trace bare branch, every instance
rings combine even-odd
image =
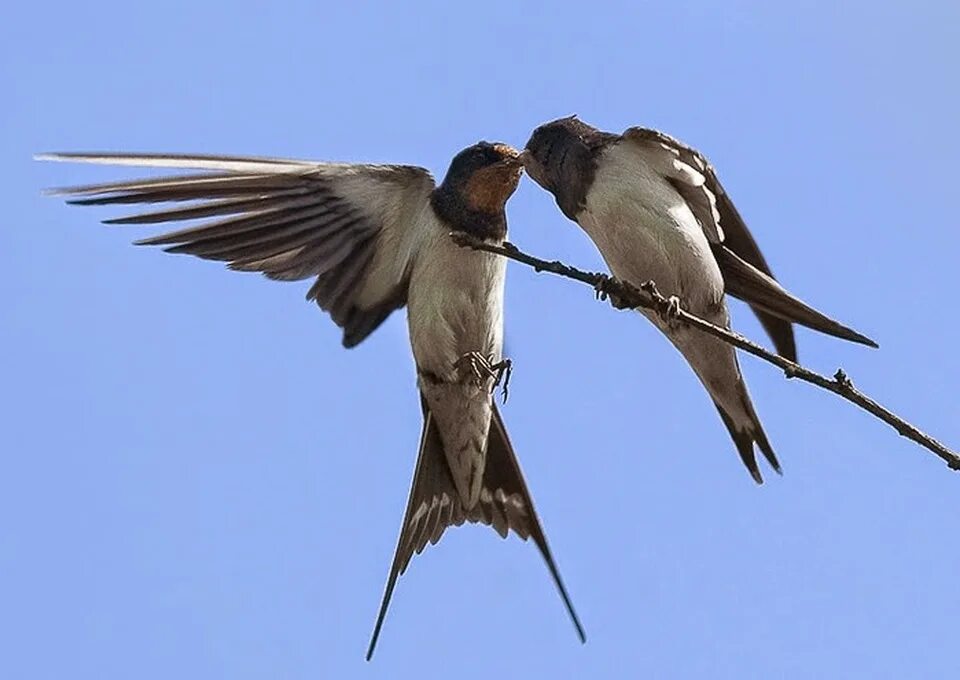
[[[854,404],[892,427],[901,435],[927,449],[943,460],[951,469],[960,471],[960,455],[881,405],[854,387],[853,383],[842,369],[838,369],[831,379],[769,351],[735,332],[715,325],[682,309],[671,308],[671,301],[658,291],[653,281],[648,281],[639,287],[603,274],[584,271],[557,261],[546,261],[525,253],[509,242],[497,246],[461,232],[453,232],[449,235],[460,246],[497,254],[529,266],[538,272],[547,272],[582,282],[594,288],[598,297],[608,301],[617,308],[641,308],[667,314],[678,321],[722,340],[781,369],[787,378],[796,378],[827,390]]]

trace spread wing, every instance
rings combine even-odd
[[[137,241],[137,245],[162,245],[167,252],[191,254],[202,258],[227,262],[231,270],[260,272],[274,280],[290,281],[316,278],[306,297],[316,302],[343,330],[343,344],[349,348],[361,342],[395,310],[405,305],[408,274],[422,238],[420,214],[427,207],[434,182],[427,170],[410,166],[313,163],[305,161],[229,156],[59,153],[40,155],[37,159],[186,170],[198,172],[138,180],[54,189],[49,194],[68,197],[71,204],[88,205],[119,204],[172,204],[159,209],[104,221],[110,224],[146,224],[192,221],[190,226]]]
[[[840,338],[876,347],[874,341],[817,311],[784,289],[776,280],[745,223],[719,181],[713,168],[702,154],[670,136],[652,129],[634,127],[625,131],[622,137],[643,146],[650,152],[647,157],[688,204],[707,236],[723,276],[727,293],[749,304],[773,342],[778,354],[796,362],[796,347],[792,323],[797,323]]]

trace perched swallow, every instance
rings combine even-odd
[[[70,203],[85,205],[175,202],[185,205],[104,221],[111,224],[150,224],[213,217],[217,219],[136,242],[143,245],[163,245],[167,251],[224,261],[234,270],[260,272],[277,281],[315,279],[307,295],[343,329],[343,346],[352,347],[364,340],[395,310],[407,305],[410,338],[418,376],[423,425],[416,467],[400,535],[367,656],[372,656],[397,578],[428,542],[436,544],[447,527],[467,522],[488,524],[505,538],[511,529],[525,541],[530,536],[539,548],[582,641],[584,633],[559,574],[521,470],[492,396],[496,373],[502,370],[504,259],[457,246],[448,235],[457,230],[498,244],[506,238],[505,202],[516,189],[522,170],[518,152],[507,145],[479,142],[456,155],[439,187],[425,168],[395,165],[336,164],[246,157],[64,153],[41,155],[39,159],[207,171],[200,173],[59,189],[49,193],[71,197]]]
[[[561,211],[585,230],[616,277],[638,285],[653,279],[661,293],[683,302],[683,308],[723,328],[730,327],[725,293],[749,303],[781,355],[795,362],[796,350],[792,322],[841,338],[876,347],[876,342],[823,315],[785,290],[775,279],[760,250],[708,161],[697,151],[660,132],[634,126],[620,135],[603,132],[572,116],[544,124],[534,131],[521,156],[529,176],[554,196]],[[755,456],[755,443],[776,472],[782,471],[752,404],[733,347],[713,337],[674,322],[654,312],[642,311],[676,345],[710,394],[743,462],[757,483],[763,482]]]

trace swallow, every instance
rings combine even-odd
[[[660,292],[690,312],[726,329],[731,325],[724,294],[743,300],[753,309],[781,357],[797,361],[793,322],[833,336],[877,348],[875,341],[827,317],[784,289],[776,279],[747,227],[706,158],[696,150],[659,131],[636,126],[619,135],[603,132],[572,116],[549,122],[535,129],[521,155],[528,176],[553,195],[562,213],[581,227],[594,242],[614,276],[637,286],[652,279]],[[712,398],[745,466],[759,485],[763,480],[755,456],[754,444],[778,474],[782,469],[752,404],[733,347],[656,312],[641,310],[671,341],[683,355]]]
[[[109,224],[151,224],[206,219],[199,224],[136,241],[137,245],[164,246],[166,251],[226,262],[231,270],[260,273],[278,281],[314,280],[305,297],[320,306],[342,330],[342,344],[349,349],[361,343],[394,311],[405,306],[423,418],[423,424],[415,470],[400,533],[366,658],[373,654],[396,582],[414,555],[440,540],[446,528],[467,522],[487,524],[505,539],[510,531],[536,543],[582,641],[586,638],[552,555],[530,493],[492,393],[506,365],[502,356],[505,259],[457,246],[448,235],[457,230],[490,242],[502,243],[508,231],[504,205],[517,186],[523,169],[516,150],[504,144],[480,142],[457,153],[439,187],[425,168],[402,165],[341,164],[235,156],[70,153],[42,154],[38,159],[198,171],[148,179],[56,189],[48,192],[80,205],[168,203],[165,208],[104,221]]]

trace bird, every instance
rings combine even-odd
[[[173,169],[180,175],[55,189],[46,192],[80,205],[174,203],[157,210],[104,220],[108,224],[140,225],[206,219],[201,223],[136,241],[137,245],[164,246],[166,251],[226,262],[230,270],[261,273],[276,281],[314,280],[306,295],[342,329],[342,344],[349,349],[361,343],[394,311],[405,306],[423,420],[416,465],[400,533],[366,657],[372,658],[398,577],[404,573],[413,555],[438,542],[446,529],[467,522],[487,524],[505,539],[511,530],[523,540],[534,539],[582,642],[585,634],[552,555],[529,490],[492,393],[509,365],[502,357],[505,259],[459,246],[449,236],[460,231],[487,242],[502,243],[508,230],[504,205],[518,185],[522,169],[517,150],[503,143],[478,142],[456,154],[439,186],[425,168],[403,165],[331,163],[241,156],[108,153],[54,153],[37,155],[43,160]]]
[[[534,130],[520,156],[528,176],[553,196],[562,213],[586,231],[614,276],[637,286],[652,280],[660,293],[669,298],[673,312],[681,302],[685,310],[724,328],[731,327],[725,294],[744,301],[751,307],[782,357],[797,362],[793,322],[833,336],[877,348],[875,341],[827,317],[784,289],[776,279],[745,223],[718,179],[714,168],[699,151],[664,133],[650,128],[630,127],[619,135],[597,129],[573,115],[545,123]],[[680,323],[669,314],[639,310],[661,330],[685,358],[709,394],[734,443],[741,460],[756,483],[764,483],[756,458],[755,445],[778,474],[783,471],[752,403],[732,346]]]

